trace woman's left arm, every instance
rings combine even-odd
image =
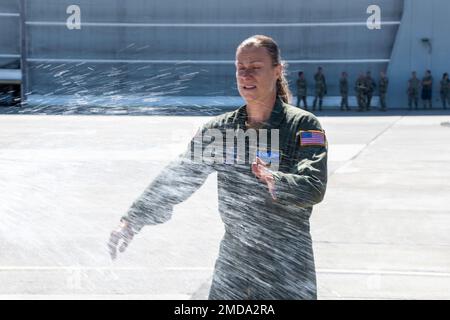
[[[325,134],[316,118],[309,116],[307,121],[301,125],[296,135],[295,144],[296,144],[291,166],[288,172],[277,171],[272,173],[274,180],[274,191],[277,202],[296,205],[302,207],[310,207],[322,201],[325,194],[327,183],[327,163],[328,145]]]

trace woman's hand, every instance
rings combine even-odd
[[[133,238],[135,234],[129,222],[125,221],[126,220],[121,220],[120,224],[117,229],[111,232],[110,238],[108,243],[108,247],[110,255],[112,260],[116,259],[117,255],[117,247],[119,247],[119,252],[124,252],[127,247]],[[119,246],[119,242],[123,242]]]
[[[269,192],[274,200],[276,200],[277,199],[275,193],[275,181],[273,175],[269,169],[267,168],[268,164],[263,161],[258,157],[256,157],[256,161],[252,163],[252,171],[256,177],[267,185]]]

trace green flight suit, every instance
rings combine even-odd
[[[276,200],[269,193],[266,184],[258,180],[251,171],[251,164],[255,159],[248,159],[243,163],[206,163],[192,158],[192,151],[198,144],[198,140],[193,140],[185,153],[168,165],[156,178],[133,204],[124,219],[130,221],[138,231],[145,225],[152,225],[162,223],[170,219],[173,206],[185,200],[202,185],[209,174],[216,170],[218,177],[218,196],[220,216],[225,226],[225,233],[221,242],[219,254],[215,267],[209,299],[316,299],[316,278],[309,220],[314,205],[322,201],[325,193],[327,181],[327,141],[321,145],[302,145],[307,142],[301,132],[315,130],[324,136],[324,132],[317,118],[309,112],[284,103],[278,97],[270,118],[261,129],[279,130],[279,168],[274,172]],[[247,133],[246,122],[247,114],[245,105],[235,111],[218,116],[203,126],[200,132],[216,129],[221,132],[227,130],[243,130]],[[210,141],[209,136],[202,141]],[[272,141],[268,141],[269,148]]]

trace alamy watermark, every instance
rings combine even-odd
[[[193,139],[191,145],[191,159],[197,162],[201,162],[209,164],[223,164],[227,165],[240,164],[242,165],[254,162],[257,157],[266,163],[269,170],[278,171],[280,159],[279,144],[279,129],[258,129],[260,130],[250,129],[245,130],[239,129],[227,129],[223,130],[215,129],[210,129],[198,132]]]
[[[370,5],[367,9],[367,14],[371,14],[368,18],[366,23],[369,30],[377,30],[381,29],[381,10],[380,6],[376,5]]]
[[[70,15],[67,19],[66,21],[66,25],[69,30],[72,30],[77,29],[77,30],[81,29],[81,8],[77,5],[71,5],[67,7],[66,12],[66,13]]]
[[[81,10],[80,6],[76,5],[71,5],[67,7],[66,12],[69,16],[66,21],[66,25],[69,30],[81,30]],[[381,9],[379,5],[369,5],[366,11],[370,15],[366,22],[367,28],[370,30],[377,30],[381,29]]]

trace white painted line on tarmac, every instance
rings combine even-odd
[[[0,272],[7,271],[75,271],[139,271],[159,271],[157,272],[166,271],[209,271],[209,272],[213,271],[213,268],[205,267],[170,267],[166,268],[142,267],[126,267],[104,266],[0,266]]]
[[[88,271],[164,271],[192,271],[213,272],[215,269],[208,267],[172,267],[164,268],[134,267],[125,267],[103,266],[96,267],[94,266],[0,266],[0,272],[5,271],[71,271],[75,270]],[[359,269],[324,269],[320,268],[315,270],[319,274],[336,274],[359,275],[378,275],[401,276],[413,276],[436,277],[450,277],[450,272],[431,271],[383,270]]]
[[[213,272],[214,270],[213,268],[205,267],[169,267],[171,268],[166,268],[166,270],[171,271],[204,271]]]
[[[102,271],[106,270],[117,271],[138,271],[149,270],[149,268],[143,267],[125,267],[103,266],[96,267],[94,266],[0,266],[0,272],[5,271],[70,271],[74,270],[91,271]]]
[[[445,272],[423,271],[404,271],[382,270],[367,270],[337,269],[317,269],[317,273],[322,274],[337,274],[360,275],[372,275],[407,276],[414,276],[435,277],[450,277],[450,273]]]
[[[354,269],[356,270],[348,269],[318,269],[315,271],[319,274],[337,274],[360,275],[392,275],[407,276],[446,277],[450,277],[450,273],[433,271],[405,271],[383,270],[376,270],[360,269],[362,270]],[[201,268],[193,267],[195,268],[187,267],[186,268],[180,267],[175,268],[167,268],[167,270],[180,271],[208,271],[212,272],[215,270],[211,268]]]
[[[21,149],[17,150],[11,149],[0,149],[0,161],[16,160],[37,162],[40,161],[56,161],[60,162],[81,161],[166,161],[171,160],[185,150],[189,141],[188,140],[184,143],[162,146],[156,148],[145,150],[104,150],[82,149]]]

